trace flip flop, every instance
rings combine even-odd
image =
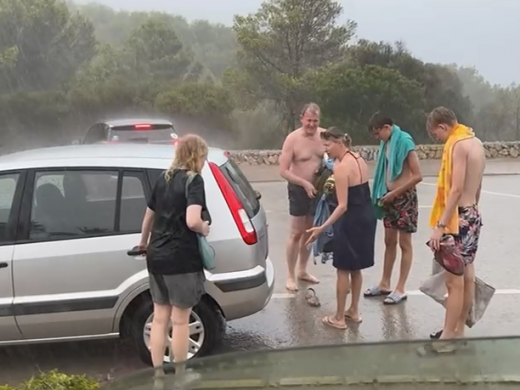
[[[407,300],[408,296],[406,294],[402,295],[398,293],[394,292],[392,292],[387,296],[383,302],[384,304],[389,305],[395,305]]]
[[[373,286],[365,291],[364,293],[364,297],[374,297],[385,296],[391,294],[391,291],[387,291],[381,290],[379,286]]]
[[[361,317],[357,320],[356,320],[353,318],[347,313],[345,313],[344,316],[345,320],[346,320],[353,323],[358,324],[362,323],[362,321],[363,321]]]
[[[347,329],[347,326],[341,326],[334,323],[330,321],[330,316],[327,316],[323,318],[322,321],[323,324],[336,329],[343,330]]]
[[[312,288],[308,288],[305,295],[305,299],[309,306],[314,307],[320,307],[321,305],[320,301],[317,295],[315,290]]]

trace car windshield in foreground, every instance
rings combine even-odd
[[[197,389],[301,389],[355,389],[436,390],[445,390],[469,388],[473,390],[520,388],[520,374],[517,366],[520,361],[520,337],[515,337],[468,339],[453,353],[438,355],[423,347],[432,345],[429,341],[409,341],[349,344],[334,346],[322,346],[228,354],[192,360],[187,363],[189,374],[167,375],[163,388],[173,388],[174,381],[181,381],[189,375],[193,380],[194,372],[197,379],[184,388]],[[109,384],[106,389],[152,389],[153,373],[148,370]]]

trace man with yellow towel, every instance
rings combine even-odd
[[[472,129],[459,123],[453,111],[443,107],[438,107],[431,112],[427,119],[427,131],[435,138],[444,143],[442,161],[437,183],[437,190],[434,203],[430,217],[430,225],[433,230],[429,243],[433,252],[439,249],[441,239],[446,235],[451,235],[455,238],[456,246],[465,264],[464,275],[458,276],[446,271],[446,284],[448,295],[445,306],[446,310],[446,316],[443,330],[437,333],[439,339],[455,339],[464,337],[465,322],[473,302],[475,283],[475,273],[473,264],[478,247],[479,237],[482,224],[481,217],[478,207],[486,158],[482,143],[475,135]],[[454,345],[446,345],[434,351],[439,353],[454,351]]]

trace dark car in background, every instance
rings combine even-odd
[[[90,127],[82,141],[80,143],[84,144],[107,143],[170,143],[174,145],[177,141],[179,136],[173,125],[170,121],[159,119],[122,119],[120,120],[112,120],[99,122]]]

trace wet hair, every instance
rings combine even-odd
[[[311,102],[304,105],[300,114],[301,117],[305,116],[306,113],[309,112],[313,113],[317,115],[320,115],[321,111],[319,106],[315,103],[314,103]]]
[[[382,128],[386,125],[391,126],[395,125],[393,121],[390,117],[379,111],[374,114],[373,114],[368,123],[368,131],[371,132]]]
[[[167,183],[172,179],[174,169],[186,169],[191,172],[200,174],[202,167],[200,163],[201,159],[206,159],[208,152],[208,147],[205,141],[200,136],[192,134],[188,134],[181,137],[178,142],[176,147],[174,160],[169,168],[165,172],[165,176]]]
[[[457,118],[454,112],[448,108],[442,107],[438,107],[431,111],[427,118],[427,129],[430,130],[434,129],[438,126],[443,124],[452,127],[457,123]]]
[[[332,127],[328,129],[321,132],[320,135],[321,139],[328,141],[329,140],[333,139],[339,141],[341,141],[347,148],[351,148],[352,140],[348,133],[346,133],[339,129],[335,127]]]

